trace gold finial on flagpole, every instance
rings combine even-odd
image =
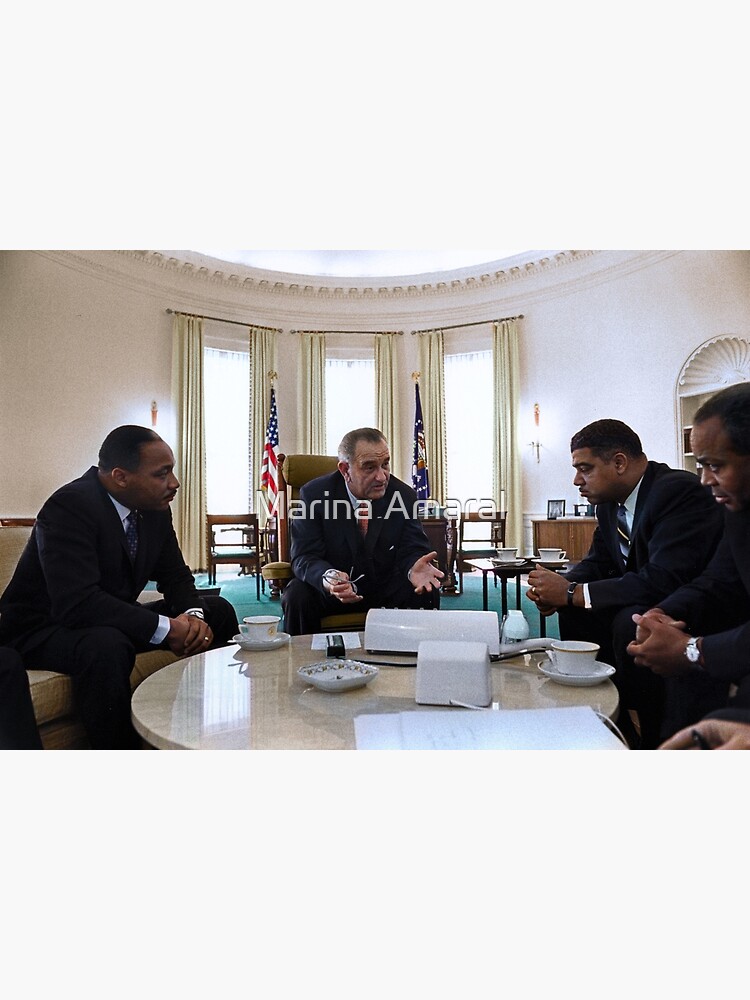
[[[420,377],[421,377],[421,371],[415,371],[411,373],[411,376],[414,382],[418,382]]]
[[[278,379],[278,373],[275,371],[271,370],[267,372],[267,375],[273,385],[274,381]]]

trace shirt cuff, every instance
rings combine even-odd
[[[592,606],[590,596],[588,583],[581,584],[582,588],[584,603],[584,607],[590,610]]]
[[[163,615],[159,615],[159,624],[149,642],[154,645],[160,645],[166,638],[169,632],[170,626],[170,621],[169,617]]]

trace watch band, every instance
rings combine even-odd
[[[567,606],[573,606],[573,601],[575,592],[578,584],[574,582],[575,583],[571,583],[567,590]]]

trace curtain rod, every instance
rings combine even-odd
[[[291,330],[290,334],[302,334],[325,333],[337,334],[338,333],[348,334],[377,335],[403,335],[403,331],[373,331],[351,330]]]
[[[198,314],[175,310],[167,308],[166,312],[169,314],[186,316],[194,318],[199,318],[228,324],[245,326],[249,328],[253,327],[260,329],[283,333],[283,329],[260,325],[261,324],[251,323]]]
[[[506,317],[500,319],[488,320],[459,324],[454,324],[449,326],[433,327],[427,329],[411,331],[412,335],[420,333],[434,332],[475,326],[490,322],[499,322],[522,319],[525,317],[522,313],[516,316]]]

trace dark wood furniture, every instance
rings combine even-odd
[[[467,561],[473,559],[490,558],[495,555],[497,547],[505,547],[505,529],[507,512],[497,512],[495,517],[487,517],[478,512],[462,513],[458,520],[458,539],[456,560],[458,576],[458,592],[463,593],[463,575],[466,570]]]
[[[590,548],[597,522],[595,517],[564,517],[551,520],[544,518],[532,518],[533,544],[534,554],[538,554],[540,546],[546,548],[559,548],[566,552],[566,557],[569,562],[577,562],[584,558]]]
[[[262,560],[261,545],[257,514],[253,513],[243,514],[206,514],[207,562],[208,581],[209,585],[216,583],[216,565],[235,564],[240,566],[239,575],[254,575],[256,580],[257,599],[260,600]]]

